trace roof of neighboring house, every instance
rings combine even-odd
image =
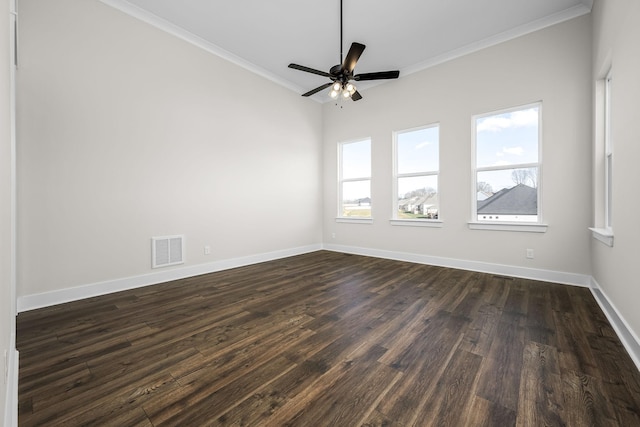
[[[487,199],[493,195],[495,193],[484,191],[478,191],[477,194],[477,200],[479,201],[483,201]]]
[[[426,196],[417,196],[405,199],[399,200],[399,206],[402,206],[410,204],[414,206],[419,206],[424,204],[429,205],[433,205],[437,204],[437,193],[433,193]]]
[[[479,200],[477,203],[477,210],[478,214],[492,214],[515,215],[537,215],[537,189],[521,184],[519,184],[511,188],[506,188],[497,192],[485,200]]]

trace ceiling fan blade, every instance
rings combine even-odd
[[[373,80],[388,79],[395,79],[399,77],[399,70],[391,71],[376,72],[360,74],[354,76],[354,80],[359,81]]]
[[[356,91],[351,95],[351,99],[354,101],[357,101],[361,99],[363,99],[362,98],[361,94],[357,91]]]
[[[359,58],[363,52],[366,46],[357,42],[353,42],[345,59],[342,68],[349,73],[352,73]]]
[[[323,71],[318,70],[304,66],[292,63],[287,66],[290,68],[302,71],[319,75],[326,77],[331,77],[331,74],[328,73]]]
[[[320,91],[329,87],[333,84],[333,82],[329,82],[318,87],[303,94],[302,95],[303,97],[307,97],[312,95]]]

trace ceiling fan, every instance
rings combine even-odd
[[[364,44],[353,42],[343,62],[343,25],[342,0],[340,0],[340,64],[334,66],[327,72],[292,63],[287,66],[290,68],[315,74],[329,78],[331,81],[307,92],[301,95],[304,97],[308,97],[331,86],[330,96],[334,99],[341,95],[345,98],[350,98],[354,101],[358,101],[362,98],[361,94],[357,91],[355,85],[350,81],[360,81],[390,79],[395,79],[399,77],[399,70],[357,74],[353,74],[357,62],[366,47]]]

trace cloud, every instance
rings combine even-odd
[[[430,145],[431,145],[431,142],[427,141],[417,144],[415,148],[417,149],[421,149]]]
[[[486,131],[493,132],[497,132],[509,128],[522,127],[537,126],[538,120],[538,112],[536,108],[530,108],[532,109],[518,111],[492,116],[482,119],[478,122],[477,129],[478,132]]]
[[[520,146],[516,146],[518,147],[503,147],[502,151],[503,153],[515,155],[520,156],[524,155],[524,148]]]
[[[487,131],[492,132],[496,132],[508,128],[511,124],[510,120],[504,117],[498,116],[494,116],[483,119],[478,123],[477,128],[477,132],[483,132]]]

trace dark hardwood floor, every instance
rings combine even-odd
[[[640,426],[640,376],[588,289],[323,251],[22,313],[18,317],[17,341],[20,354],[19,389],[19,422],[21,426],[88,425],[133,426],[199,426],[203,425],[268,426]]]

